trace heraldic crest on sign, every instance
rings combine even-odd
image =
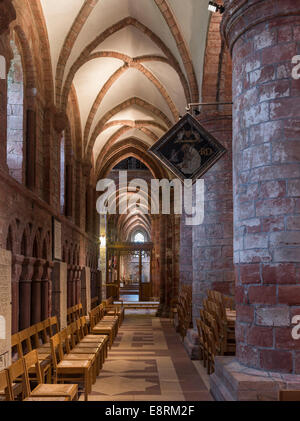
[[[223,145],[201,126],[201,125],[191,114],[187,113],[164,135],[147,151],[155,156],[170,170],[181,180],[190,179],[194,181],[208,171],[226,152],[226,150]]]

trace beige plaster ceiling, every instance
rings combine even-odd
[[[116,138],[115,142],[129,138],[137,138],[148,147],[172,124],[184,113],[187,102],[198,100],[201,90],[205,49],[209,18],[206,0],[40,0],[43,10],[48,33],[56,94],[56,106],[64,112],[72,83],[76,92],[79,106],[82,134],[83,150],[87,157],[96,161],[107,141],[123,127],[127,126],[126,121],[131,121],[131,130]],[[119,110],[118,106],[134,97],[143,100],[138,104],[130,104]],[[144,120],[146,131],[133,124]],[[105,127],[113,122],[121,122],[113,126]]]

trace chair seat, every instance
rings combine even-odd
[[[91,352],[87,353],[83,353],[84,352],[80,353],[70,353],[64,356],[64,361],[72,360],[76,361],[77,360],[88,360],[92,361],[95,360],[95,354]]]
[[[84,346],[75,346],[71,351],[72,354],[76,354],[85,353],[95,354],[100,351],[100,349],[96,347]]]
[[[110,332],[113,330],[113,327],[105,326],[97,326],[99,325],[95,326],[92,330],[92,332],[97,332],[101,333]]]
[[[38,397],[28,397],[23,400],[24,401],[56,401],[54,402],[61,401],[69,401],[70,399],[70,398],[66,396],[62,396],[56,397],[58,396],[44,397],[40,397],[36,396]]]
[[[107,321],[101,321],[97,323],[94,327],[99,326],[108,326],[115,327],[115,324],[111,322]]]
[[[97,346],[102,346],[100,345],[106,341],[101,339],[101,337],[99,341],[97,338],[97,335],[93,335],[90,337],[86,337],[81,340],[80,343],[95,343],[99,345]]]
[[[74,360],[68,359],[70,360],[65,359],[58,363],[57,368],[60,369],[65,369],[63,368],[70,369],[72,368],[77,369],[87,369],[91,367],[91,361],[87,360],[82,361],[78,360]]]
[[[73,400],[77,394],[78,390],[78,385],[76,384],[39,384],[31,393],[32,397],[45,397],[50,395],[51,396],[59,396],[70,397],[72,401]]]

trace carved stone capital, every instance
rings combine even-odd
[[[21,280],[27,281],[31,281],[33,276],[34,270],[34,265],[36,260],[35,258],[25,257],[23,263],[22,271],[21,276]]]
[[[42,277],[43,281],[47,281],[51,279],[51,275],[54,265],[54,263],[52,262],[46,261],[43,268],[43,273]]]
[[[299,1],[263,0],[225,0],[224,2],[225,12],[224,12],[221,24],[221,33],[229,48],[231,53],[235,44],[240,37],[257,25],[274,20],[278,18],[294,16],[300,16],[300,5]]]
[[[37,259],[34,264],[34,269],[33,280],[36,281],[40,281],[42,278],[44,270],[44,266],[46,261],[42,259]]]
[[[22,265],[24,260],[24,256],[20,255],[12,255],[12,282],[19,282],[22,271]]]

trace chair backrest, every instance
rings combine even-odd
[[[40,322],[35,325],[36,329],[36,331],[38,338],[39,342],[41,339],[42,343],[46,343],[49,342],[49,337],[47,333],[47,327],[44,322]]]
[[[79,303],[78,305],[79,317],[85,316],[84,315],[84,313],[82,303]]]
[[[38,336],[36,332],[36,329],[34,324],[33,326],[29,327],[28,330],[28,338],[32,346],[32,349],[35,348],[39,347]]]
[[[84,332],[82,326],[81,319],[77,319],[75,323],[76,323],[77,333],[77,338],[79,342],[84,336]]]
[[[83,336],[85,336],[89,333],[88,331],[88,327],[86,319],[85,315],[84,317],[83,315],[80,319],[81,325]]]
[[[93,327],[97,324],[96,317],[96,310],[98,308],[94,308],[96,309],[93,309],[89,312],[89,316],[90,324],[91,328],[95,328]]]
[[[11,342],[12,360],[13,362],[22,357],[22,356],[18,355],[20,354],[20,350],[19,348],[20,346],[18,333],[16,333],[11,336]]]
[[[10,386],[9,378],[8,376],[8,372],[5,368],[5,370],[0,371],[0,390],[5,390],[6,400],[13,401],[13,394],[12,389]]]
[[[61,340],[59,332],[58,334],[57,334],[50,338],[52,360],[54,368],[57,368],[58,363],[63,360],[63,352]]]
[[[8,372],[9,387],[10,387],[12,394],[13,388],[13,384],[17,378],[21,377],[22,379],[22,387],[25,394],[27,396],[29,395],[28,384],[28,377],[26,372],[25,374],[25,370],[23,358],[21,358],[9,366],[7,370]]]
[[[57,316],[54,316],[47,320],[49,320],[50,336],[52,336],[58,333],[59,331],[59,326]]]
[[[15,333],[17,334],[12,335],[11,342],[12,351],[15,351],[16,349],[16,358],[13,359],[17,360],[23,357],[23,349],[22,345],[20,341],[19,333]]]
[[[73,349],[75,346],[77,341],[76,340],[76,336],[75,338],[76,332],[76,327],[74,323],[74,322],[70,324],[69,324],[66,329],[67,329],[67,333],[70,338],[71,346]]]
[[[200,319],[196,319],[196,323],[199,336],[199,338],[201,341],[202,343],[204,338],[201,326],[201,321]]]
[[[26,373],[27,372],[28,373],[30,367],[35,366],[36,377],[38,384],[39,384],[43,383],[40,365],[38,357],[38,351],[36,350],[32,350],[32,351],[25,355],[23,359],[24,360],[25,368],[24,366],[25,372]],[[30,382],[29,384],[29,390],[30,388]]]
[[[67,354],[69,354],[71,350],[69,339],[68,330],[69,329],[65,328],[59,333],[63,350],[65,350]]]
[[[20,351],[20,353],[22,349],[22,355],[20,355],[20,358],[25,354],[31,351],[32,351],[32,346],[29,334],[29,330],[27,329],[24,330],[20,331],[19,334]]]

